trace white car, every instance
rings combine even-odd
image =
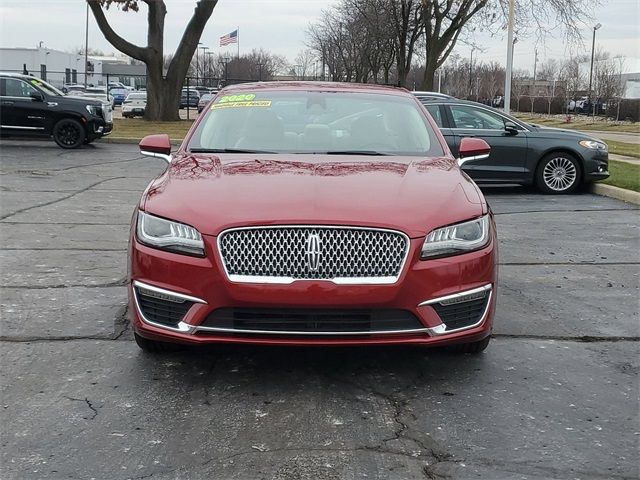
[[[132,92],[127,96],[122,105],[122,116],[126,118],[132,118],[136,116],[144,116],[145,111],[146,107],[146,101],[147,99],[146,92]]]

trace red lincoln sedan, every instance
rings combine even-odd
[[[438,129],[423,106],[407,90],[371,85],[285,82],[238,85],[221,90],[192,127],[181,146],[172,155],[168,135],[146,136],[139,145],[143,154],[167,160],[167,170],[147,186],[132,220],[129,256],[130,313],[137,343],[145,351],[163,351],[175,344],[242,343],[278,345],[361,345],[406,344],[431,346],[456,345],[459,351],[478,354],[488,346],[495,306],[497,278],[497,239],[492,214],[479,188],[458,168],[461,163],[487,157],[490,148],[482,139],[466,138],[459,147],[461,159],[454,159]]]

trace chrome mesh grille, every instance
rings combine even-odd
[[[222,233],[219,238],[219,248],[227,273],[232,280],[251,281],[248,277],[259,278],[269,277],[273,279],[312,279],[343,280],[347,283],[354,283],[358,279],[379,279],[381,283],[393,283],[399,276],[407,254],[409,245],[408,238],[402,233],[393,231],[350,227],[289,226],[276,228],[262,227],[231,230]],[[314,269],[313,262],[309,260],[309,236],[317,236],[316,251],[319,257]]]

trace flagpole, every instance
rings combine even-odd
[[[239,38],[240,40],[239,29],[239,25],[237,28],[237,58],[239,59],[240,42]]]

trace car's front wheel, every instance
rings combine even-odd
[[[557,152],[546,155],[541,161],[536,172],[536,186],[543,192],[549,194],[565,194],[573,192],[579,186],[581,179],[581,169],[580,162],[572,155],[565,152]]]
[[[134,332],[135,341],[139,348],[146,352],[151,353],[162,353],[174,351],[178,350],[179,346],[175,344],[166,342],[161,342],[153,340],[148,339],[141,336]]]
[[[57,145],[65,149],[73,149],[78,147],[83,144],[86,136],[83,126],[77,121],[71,118],[67,118],[58,121],[53,128],[53,138]]]

